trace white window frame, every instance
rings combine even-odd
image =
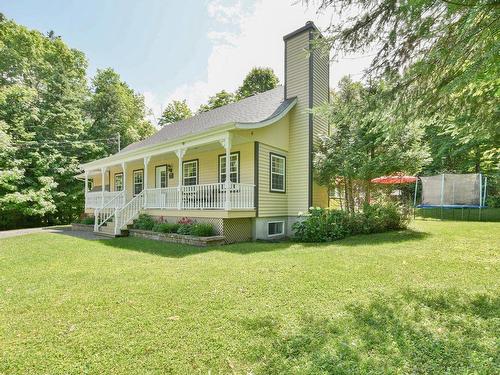
[[[114,176],[114,189],[115,193],[117,191],[123,191],[124,186],[123,173],[124,172],[119,172],[121,173],[115,173]],[[121,189],[119,190],[117,188],[117,177],[120,176],[121,176]]]
[[[198,159],[193,159],[195,160],[189,160],[182,163],[182,185],[185,186],[189,186],[198,185],[199,181],[199,168]],[[194,176],[190,176],[186,177],[185,174],[185,166],[190,164],[194,164],[196,167],[195,166],[196,175]],[[185,181],[186,181],[187,178],[192,179],[192,178],[196,178],[196,182],[194,184],[186,185]]]
[[[232,180],[229,182],[235,183],[239,183],[240,181],[240,157],[239,159],[240,154],[239,152],[235,152],[230,154],[230,158],[236,157],[236,181],[232,181]],[[222,153],[219,157],[218,167],[219,169],[219,182],[223,183],[226,180],[222,178],[224,174],[224,177],[226,172],[225,168],[226,167],[222,168],[222,161],[226,159],[226,155]],[[232,175],[231,174],[235,172],[230,172],[230,176]]]
[[[271,192],[275,192],[284,193],[286,192],[286,157],[284,156],[273,153],[270,153],[269,164],[269,172],[270,170],[269,177],[270,181],[269,182],[269,187]],[[272,164],[273,162],[273,158],[282,159],[283,161],[283,173],[281,173],[273,172]],[[273,175],[276,175],[283,176],[283,187],[282,189],[274,188],[273,185]]]
[[[268,237],[270,237],[281,236],[285,234],[285,222],[283,221],[270,221],[268,222],[267,223],[267,233]],[[269,233],[270,224],[281,224],[281,229],[282,229],[280,233],[276,233],[272,234]]]
[[[142,180],[140,184],[141,186],[141,191],[145,190],[144,189],[144,171],[143,169],[133,170],[133,196],[135,196],[139,194],[141,192],[137,193],[136,192],[136,185],[139,185],[139,183],[136,183],[136,176],[137,174],[141,174],[142,176]]]

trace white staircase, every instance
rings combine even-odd
[[[95,217],[94,232],[106,236],[116,237],[122,235],[122,230],[135,219],[139,215],[140,211],[144,209],[145,205],[145,198],[144,191],[143,191],[126,204],[120,207],[113,200],[109,202],[101,208],[95,210]],[[123,202],[126,200],[123,194]],[[118,195],[115,199],[120,199]]]

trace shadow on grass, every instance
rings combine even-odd
[[[104,245],[126,250],[130,250],[145,253],[166,257],[180,258],[212,251],[219,251],[237,254],[249,254],[263,252],[286,250],[290,247],[299,243],[295,242],[290,241],[276,242],[249,242],[203,248],[165,242],[132,237],[123,237],[110,240],[108,239],[99,241]],[[410,230],[398,231],[366,235],[358,235],[337,241],[322,243],[300,243],[303,247],[314,247],[319,248],[328,247],[333,245],[344,246],[375,245],[386,243],[399,243],[407,241],[421,240],[430,235],[427,233]]]
[[[330,374],[389,373],[471,373],[494,374],[500,365],[500,353],[497,348],[500,331],[500,296],[488,294],[467,295],[451,290],[442,292],[410,291],[391,297],[378,296],[368,303],[351,305],[346,308],[343,315],[333,319],[305,316],[301,319],[299,327],[292,333],[282,331],[279,320],[269,316],[248,319],[241,322],[244,328],[259,336],[261,344],[248,351],[251,355],[250,361],[257,364],[257,373],[326,373]]]
[[[364,234],[357,235],[348,237],[344,239],[330,242],[316,243],[300,243],[305,247],[312,247],[336,245],[343,246],[354,246],[375,245],[379,245],[387,243],[399,243],[422,240],[427,238],[432,235],[426,232],[416,231],[409,229],[404,230],[392,231],[382,233]]]

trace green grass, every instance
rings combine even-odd
[[[416,216],[423,219],[437,219],[442,220],[465,221],[500,222],[500,208],[496,208],[472,209],[467,208],[463,209],[449,209],[431,208],[421,209],[417,208],[415,212]]]
[[[499,237],[500,223],[416,221],[411,230],[351,238],[331,244],[319,245],[246,243],[205,250],[132,238],[122,238],[105,241],[88,241],[58,234],[39,234],[0,240],[0,373],[10,374],[197,373],[313,374],[322,373],[439,373],[458,374],[462,373],[493,374],[500,370],[499,340],[500,334]]]

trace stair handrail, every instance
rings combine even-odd
[[[145,190],[143,190],[138,194],[124,206],[114,212],[115,218],[115,224],[114,233],[117,234],[121,229],[127,223],[145,207]]]
[[[123,202],[125,202],[125,196],[124,191],[120,191],[117,195],[100,208],[96,208],[94,212],[95,217],[94,230],[97,232],[102,225],[108,221],[111,217],[115,215],[117,208],[115,204],[115,200],[119,198],[123,198]],[[104,210],[109,208],[114,208],[114,211],[107,213]],[[100,219],[102,215],[102,220]],[[111,206],[115,205],[115,207]]]

